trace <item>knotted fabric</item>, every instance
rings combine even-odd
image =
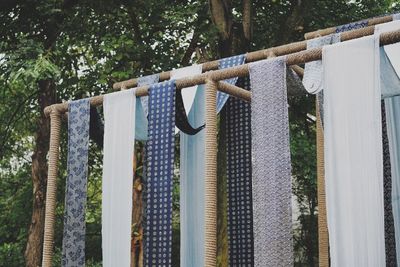
[[[103,101],[105,126],[104,143],[103,168],[102,195],[102,234],[103,266],[109,267],[113,266],[130,267],[131,249],[131,230],[132,208],[133,168],[133,159],[135,136],[135,118],[136,102],[135,89],[131,89],[110,94],[106,94]]]
[[[242,55],[232,56],[232,57],[220,59],[218,63],[219,65],[219,70],[232,67],[244,64],[245,60],[245,56],[244,54]],[[229,95],[223,92],[218,91],[217,94],[217,113],[219,113],[222,109],[229,97]],[[224,80],[224,82],[226,82],[230,84],[235,85],[238,78],[239,77],[235,77],[228,79]]]
[[[252,179],[251,156],[251,108],[250,104],[239,99],[233,98],[229,98],[226,104],[224,111],[226,114],[226,125],[227,161],[227,185],[228,207],[228,229],[229,251],[229,266],[254,266],[254,260],[253,220],[252,201]],[[249,77],[244,78],[239,78],[237,85],[247,90],[250,90]]]
[[[180,266],[200,267],[204,267],[205,251],[205,239],[204,241],[205,233],[205,209],[204,205],[205,201],[205,186],[204,182],[205,172],[205,131],[203,130],[195,135],[188,135],[182,132],[180,134],[180,228],[181,232],[180,239]],[[197,90],[194,102],[188,116],[189,123],[195,127],[204,126],[205,118],[205,85],[200,85]]]
[[[286,86],[286,66],[284,57],[278,57],[250,64],[249,69],[252,95],[251,110],[252,147],[253,179],[252,187],[253,191],[254,247],[254,266],[293,266],[292,220],[291,205],[291,166],[289,140],[288,108]]]
[[[144,266],[171,266],[172,226],[172,193],[174,161],[174,137],[175,115],[175,80],[165,82],[152,85],[149,90],[148,140],[146,146],[146,163],[147,183],[145,189],[146,194],[145,205],[144,248]]]
[[[379,65],[376,57],[374,37],[371,36],[323,47],[324,83],[324,119],[325,157],[325,169],[327,212],[331,262],[331,266],[385,266],[384,214],[383,195],[383,167],[382,144],[381,103],[381,92],[379,82]]]
[[[85,219],[85,215],[87,192],[88,158],[89,138],[90,112],[90,103],[88,98],[83,100],[73,101],[69,103],[68,110],[68,148],[67,175],[65,198],[64,228],[63,235],[62,258],[62,266],[85,266],[85,232],[86,228]]]

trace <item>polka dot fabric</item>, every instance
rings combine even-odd
[[[227,116],[226,127],[227,153],[227,174],[228,206],[228,228],[229,250],[229,266],[254,266],[253,229],[252,196],[252,189],[251,150],[251,109],[250,104],[235,98],[230,98],[227,103],[225,110]],[[250,89],[249,81],[248,77],[239,79],[238,85],[246,90]]]
[[[149,90],[148,140],[146,146],[146,168],[147,178],[145,208],[144,247],[144,266],[159,266],[157,267],[171,266],[172,226],[171,227],[172,211],[172,189],[174,157],[174,138],[175,116],[175,80],[165,82],[152,85]]]
[[[235,66],[242,65],[245,61],[245,56],[244,54],[242,55],[232,56],[232,57],[220,59],[219,62],[219,69],[223,69]],[[217,94],[217,112],[219,113],[222,109],[229,97],[229,95],[225,93],[218,91]],[[235,85],[239,77],[235,77],[229,79],[223,80],[226,82]]]

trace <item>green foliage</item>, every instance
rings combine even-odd
[[[0,130],[0,266],[23,266],[23,257],[32,207],[32,188],[30,164],[37,118],[40,113],[37,100],[39,79],[52,79],[56,81],[58,102],[111,91],[113,82],[181,66],[183,57],[194,33],[198,34],[197,46],[205,49],[209,58],[218,58],[217,45],[217,33],[210,20],[207,1],[158,0],[152,1],[115,0],[111,1],[101,0],[29,0],[25,1],[6,1],[0,4]],[[305,32],[378,15],[400,9],[400,2],[391,0],[380,1],[364,0],[349,1],[345,0],[304,0],[300,10],[296,10],[297,1],[276,1],[254,0],[252,51],[300,39]],[[299,207],[298,227],[295,234],[295,242],[298,265],[312,266],[317,256],[316,245],[316,220],[315,127],[306,114],[314,114],[313,98],[305,96],[291,101],[290,117],[291,121],[291,142],[293,166],[294,190]],[[90,150],[90,175],[88,187],[87,228],[87,266],[100,266],[101,256],[101,175],[102,153],[93,143]],[[66,132],[63,124],[62,146],[60,163],[56,228],[56,262],[59,266],[62,233],[63,203],[66,171]],[[178,243],[179,239],[179,190],[178,179],[176,175],[174,190],[174,263],[179,261]],[[241,1],[233,1],[235,22],[241,20]],[[288,27],[287,20],[295,13],[301,25],[295,29]]]

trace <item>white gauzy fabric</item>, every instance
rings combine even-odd
[[[393,21],[398,20],[400,20],[400,13],[395,13],[397,14],[393,14],[392,17]]]
[[[204,222],[205,218],[204,209],[204,202],[205,186],[204,182],[205,168],[205,132],[204,129],[195,135],[188,135],[182,132],[180,134],[180,149],[181,153],[180,158],[180,222],[181,229],[180,242],[180,266],[196,267],[200,267],[204,266],[204,250],[205,246],[204,239],[205,233]],[[188,120],[192,126],[198,127],[204,124],[205,118],[205,85],[200,85],[197,90],[196,96],[191,110],[188,116]]]
[[[198,64],[200,65],[194,65],[178,69],[172,70],[170,79],[173,80],[184,78],[202,73],[202,64]],[[181,91],[184,107],[187,115],[188,115],[194,101],[197,89],[197,85],[185,89]],[[179,133],[179,128],[175,127],[175,134]]]
[[[322,82],[323,68],[321,59],[316,61],[313,61],[305,64],[304,75],[303,80],[303,84],[308,93],[315,94],[322,90]],[[312,39],[307,41],[307,49],[319,48],[327,45],[340,42],[340,34],[334,34],[325,36],[318,38]]]
[[[384,214],[383,195],[383,167],[382,144],[381,111],[381,94],[379,80],[379,70],[376,57],[374,37],[370,36],[324,47],[322,56],[324,71],[324,108],[325,126],[324,130],[325,144],[325,169],[327,213],[331,262],[331,266],[352,266],[375,267],[385,266]]]
[[[102,190],[102,236],[103,266],[108,267],[130,267],[131,245],[132,188],[133,186],[133,159],[135,136],[135,108],[136,104],[135,89],[128,90],[104,95],[104,125],[105,123],[104,138],[103,173]]]
[[[385,98],[385,106],[387,130],[391,165],[392,187],[392,205],[395,233],[397,266],[400,266],[400,183],[400,96],[399,96]],[[383,96],[387,95],[388,96],[399,95],[400,87],[400,80],[398,75],[400,72],[400,43],[395,43],[397,44],[388,45],[380,49],[381,82],[382,92]],[[377,39],[381,33],[400,29],[400,21],[395,21],[375,26],[375,33]]]

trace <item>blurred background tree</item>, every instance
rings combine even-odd
[[[256,50],[303,39],[306,32],[400,10],[400,1],[342,0],[294,0],[282,1],[247,0],[239,1],[227,0],[191,1],[175,0],[111,0],[2,0],[0,4],[0,140],[0,266],[40,266],[44,220],[44,205],[47,174],[46,154],[48,150],[49,132],[48,120],[43,116],[43,108],[53,103],[110,92],[112,84],[117,81],[240,53]],[[298,210],[294,219],[296,266],[315,266],[317,261],[317,221],[318,205],[316,195],[315,144],[314,97],[305,95],[290,100],[290,119],[294,197]],[[101,266],[101,177],[102,151],[96,144],[92,143],[89,158],[90,162],[88,190],[87,225],[87,266]],[[223,157],[224,145],[220,138],[219,169],[219,201],[218,224],[219,229],[218,266],[227,266],[226,203]],[[55,262],[59,265],[62,234],[63,205],[66,170],[66,133],[64,124],[60,161],[56,231],[56,249]],[[178,174],[175,178],[174,201],[174,238],[173,261],[175,267],[179,265],[179,179]],[[222,125],[224,117],[222,112],[220,120]],[[137,172],[140,176],[140,165]]]

